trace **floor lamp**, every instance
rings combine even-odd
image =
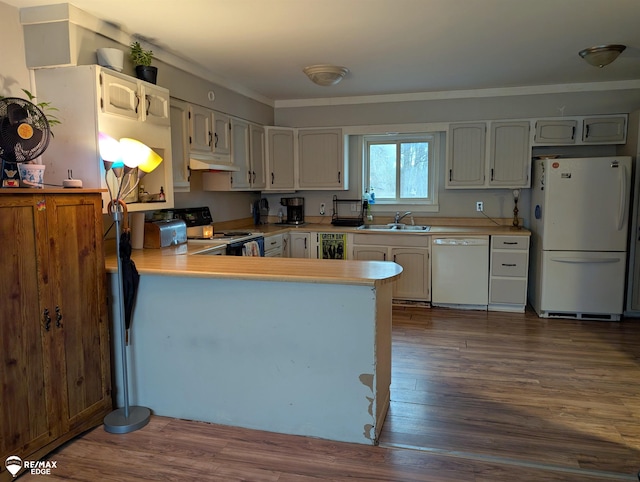
[[[124,285],[123,277],[125,273],[122,255],[122,234],[128,235],[127,207],[124,199],[136,189],[142,177],[156,168],[163,161],[160,156],[144,144],[134,139],[123,138],[118,141],[103,133],[99,133],[100,155],[103,161],[105,170],[105,179],[110,197],[109,212],[113,217],[116,233],[118,307],[118,319],[120,334],[122,378],[124,405],[108,414],[104,419],[104,430],[110,433],[121,434],[129,433],[144,427],[150,420],[151,412],[149,408],[129,405],[129,395],[127,353],[127,330]],[[110,173],[114,187],[112,190],[108,177]],[[126,255],[130,255],[130,246]]]

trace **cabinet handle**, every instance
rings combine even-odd
[[[387,252],[383,253],[383,261],[386,261],[386,253]]]
[[[61,322],[63,317],[62,316],[61,311],[59,306],[56,306],[55,310],[56,314],[56,327],[58,328],[62,327],[62,323]]]
[[[338,183],[341,183],[341,171],[338,171]]]
[[[588,138],[589,136],[590,125],[588,123],[585,127],[585,138]]]
[[[218,137],[217,133],[214,133],[214,137],[215,139],[214,143],[214,147],[217,148],[219,138]]]
[[[137,114],[140,102],[140,97],[137,93],[136,96],[135,109],[134,109]]]
[[[255,171],[252,171],[253,177],[253,182],[255,185],[256,179],[256,175]]]
[[[452,169],[450,169],[449,172],[449,182],[452,182]]]
[[[208,145],[211,146],[212,146],[213,139],[213,135],[211,131],[209,131],[209,140]]]
[[[50,329],[51,322],[51,318],[49,314],[49,310],[45,308],[43,314],[44,326],[46,331],[49,331]]]
[[[576,127],[574,126],[573,125],[572,130],[571,140],[574,140],[575,138],[575,133]]]
[[[271,183],[273,186],[274,182],[274,174],[272,171],[271,176]]]
[[[490,180],[493,181],[494,179],[494,170],[495,169],[491,168],[491,175]]]
[[[519,243],[517,242],[510,242],[504,241],[503,244],[506,245],[516,245]]]
[[[248,170],[248,182],[251,183],[251,172],[252,171]]]
[[[150,96],[146,96],[146,116],[149,116],[151,101],[151,100]]]
[[[514,267],[518,266],[516,264],[508,263],[502,263],[502,266],[505,267]]]
[[[394,253],[393,257],[393,261],[396,262],[396,256]],[[386,254],[385,255],[386,257]]]

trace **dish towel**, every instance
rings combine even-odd
[[[249,241],[243,245],[243,255],[246,256],[255,256],[259,257],[260,255],[260,251],[259,244],[255,241]]]

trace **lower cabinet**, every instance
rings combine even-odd
[[[101,423],[104,416],[112,410],[110,367],[109,327],[103,250],[102,197],[99,191],[81,191],[71,194],[35,190],[0,194],[0,237],[6,241],[0,261],[0,269],[3,274],[0,283],[0,299],[4,300],[0,318],[0,381],[0,459],[4,461],[11,454],[24,460],[36,460],[73,437]],[[2,463],[0,467],[0,482],[13,479]]]
[[[525,312],[527,295],[529,245],[529,236],[491,236],[489,295],[489,310],[500,311],[512,311]]]
[[[283,257],[285,243],[284,242],[284,234],[276,234],[278,235],[265,236],[264,241],[265,253],[265,257]]]
[[[395,283],[393,298],[401,300],[430,301],[431,297],[431,276],[429,240],[428,236],[392,234],[387,235],[381,234],[354,234],[353,239],[353,260],[362,260],[393,261],[403,267],[403,273]]]
[[[308,232],[304,233],[295,232],[291,232],[288,236],[289,236],[289,241],[288,245],[289,249],[288,256],[291,258],[310,258],[312,253],[311,244],[311,233]]]

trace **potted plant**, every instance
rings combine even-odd
[[[137,78],[151,83],[156,84],[157,74],[157,67],[151,65],[153,58],[153,54],[152,50],[147,50],[143,49],[139,42],[137,41],[131,43],[130,48],[130,57],[134,64]]]

